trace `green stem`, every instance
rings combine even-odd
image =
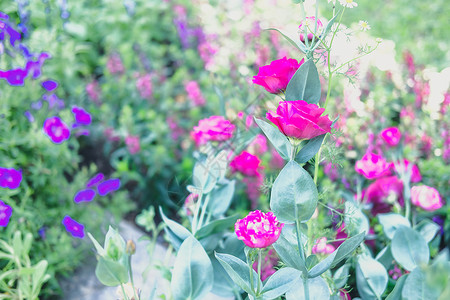
[[[250,276],[250,281],[251,289],[254,293],[254,285],[253,268],[253,261],[249,260],[248,256],[247,258],[247,263],[249,268]]]
[[[318,172],[319,168],[319,165],[321,153],[322,146],[317,153],[315,158],[315,162],[314,177],[314,182],[317,187]]]
[[[197,230],[197,225],[200,212],[200,210],[202,199],[203,193],[201,193],[198,195],[198,199],[196,205],[196,210],[194,214],[192,225],[192,233],[195,234]]]
[[[290,157],[290,161],[294,161],[295,159],[295,155],[296,157],[298,145],[295,145],[295,146],[291,144],[292,145],[291,150]]]
[[[300,223],[297,219],[296,222],[296,227],[297,243],[299,251],[300,256],[304,262],[305,261],[306,261],[304,250],[301,242],[300,227]]]
[[[137,296],[135,287],[134,283],[132,270],[131,267],[131,256],[133,255],[129,255],[128,260],[128,270],[130,277],[130,281],[132,286],[134,298],[134,300],[139,300],[139,298]]]
[[[258,279],[259,277],[257,288],[257,294],[258,296],[261,290],[261,270],[262,254],[262,249],[258,249]]]
[[[122,292],[124,296],[124,300],[129,300],[129,299],[126,294],[125,291],[123,284],[121,282],[121,286]]]
[[[198,226],[198,228],[202,228],[203,227],[203,223],[206,211],[210,200],[210,196],[208,195],[207,194],[205,201],[204,206],[203,204],[202,210],[199,221]]]
[[[309,290],[308,279],[305,277],[303,277],[303,281],[304,291],[305,300],[309,300],[310,299],[309,296]]]

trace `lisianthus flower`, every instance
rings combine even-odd
[[[119,189],[121,184],[120,179],[114,178],[116,179],[110,179],[103,182],[98,185],[97,189],[100,196],[104,196],[111,192],[115,191]]]
[[[381,156],[374,153],[366,153],[362,158],[355,163],[355,171],[370,180],[385,176],[390,174],[390,164],[386,162],[386,160]]]
[[[286,57],[273,61],[268,65],[260,67],[257,75],[253,77],[252,83],[263,86],[269,93],[278,94],[286,90],[288,84],[292,77],[298,69],[304,62],[304,58],[299,64],[296,59],[287,59]]]
[[[259,172],[262,167],[260,165],[261,161],[257,156],[253,155],[246,151],[244,151],[239,155],[237,156],[231,161],[230,166],[233,172],[239,172],[247,176],[256,176],[260,173]]]
[[[295,101],[281,101],[279,104],[276,113],[268,110],[266,117],[279,128],[282,133],[288,137],[297,139],[299,140],[310,139],[323,134],[331,132],[331,126],[332,122],[327,115],[321,116],[325,109],[324,108],[320,108],[315,104],[309,104],[305,101],[301,100]]]
[[[233,134],[236,126],[222,116],[212,116],[210,117],[199,121],[198,126],[194,126],[191,136],[195,141],[197,146],[206,144],[209,141],[225,141],[231,138]]]
[[[14,189],[18,188],[22,180],[22,172],[18,170],[12,169],[14,168],[0,168],[0,187],[5,188]]]
[[[68,139],[69,139],[70,135],[70,131],[67,125],[58,117],[50,117],[44,121],[43,128],[44,133],[50,138],[53,143],[59,144],[63,142]]]
[[[410,181],[415,183],[418,182],[422,181],[422,177],[420,171],[417,165],[413,164],[409,161],[406,159],[401,160],[403,161],[399,161],[393,164],[394,168],[395,169],[397,173],[402,174],[408,171],[410,171],[411,172],[410,177]]]
[[[385,129],[381,131],[380,136],[382,139],[386,144],[387,145],[391,147],[397,146],[400,143],[402,135],[400,131],[397,127],[388,127],[390,128],[385,128]]]
[[[276,242],[284,225],[283,223],[279,223],[273,212],[264,213],[258,210],[250,212],[244,219],[239,219],[235,224],[235,231],[238,239],[243,241],[246,246],[253,248],[265,248]]]
[[[391,176],[387,177],[379,178],[368,187],[365,193],[366,198],[368,203],[372,204],[371,212],[374,216],[380,213],[387,213],[391,211],[391,207],[396,203],[403,205],[403,188],[404,186],[402,180],[401,180],[395,176]]]
[[[441,208],[444,204],[442,199],[439,193],[435,188],[424,185],[419,186],[413,186],[411,189],[411,203],[425,210],[430,211],[434,211]]]
[[[334,252],[335,251],[335,247],[333,245],[329,244],[327,244],[327,239],[326,237],[322,237],[322,238],[317,239],[314,246],[312,248],[312,253],[315,254],[321,253],[322,254],[330,254]]]
[[[74,237],[79,238],[83,238],[85,235],[84,229],[84,225],[80,223],[79,223],[70,217],[70,216],[67,215],[63,218],[62,223],[68,232]]]
[[[8,225],[10,218],[12,214],[12,207],[6,204],[1,200],[0,201],[0,227],[5,227]]]

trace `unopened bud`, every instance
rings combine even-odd
[[[134,242],[132,240],[128,240],[126,244],[126,253],[130,255],[131,255],[135,254],[136,250],[136,246]]]

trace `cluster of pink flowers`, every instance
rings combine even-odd
[[[98,105],[102,104],[101,103],[100,97],[101,91],[99,84],[97,80],[93,80],[86,85],[86,92],[88,96],[92,101]]]
[[[139,136],[127,135],[129,136],[125,137],[125,143],[130,154],[135,155],[133,154],[139,153],[141,149],[140,146],[140,138]]]
[[[109,72],[114,75],[120,75],[124,74],[125,70],[122,60],[119,54],[115,52],[110,55],[109,56],[107,61],[106,66]]]
[[[265,255],[261,265],[261,280],[263,281],[265,280],[275,273],[276,271],[275,267],[277,267],[279,260],[279,256],[278,258],[277,254],[274,249],[269,249],[269,250],[266,255]],[[258,263],[256,260],[253,265],[253,268],[256,272],[258,267]]]
[[[279,223],[275,215],[271,212],[264,213],[258,210],[250,212],[244,219],[239,219],[235,224],[235,232],[239,240],[243,241],[246,246],[253,248],[265,248],[271,245],[277,241],[284,225],[283,223]]]
[[[152,78],[151,74],[145,74],[143,75],[138,77],[136,81],[136,87],[138,91],[141,98],[149,100],[152,98]]]
[[[195,142],[197,146],[203,145],[210,141],[224,141],[228,140],[232,137],[235,130],[235,125],[228,120],[227,120],[222,116],[213,116],[199,121],[198,126],[194,126],[191,136]]]
[[[425,210],[430,211],[434,211],[441,208],[444,204],[442,199],[439,193],[435,188],[424,185],[414,186],[411,189],[411,203]]]
[[[203,106],[207,103],[200,89],[199,84],[195,81],[190,81],[185,84],[185,90],[188,95],[189,100],[190,99],[193,106]]]

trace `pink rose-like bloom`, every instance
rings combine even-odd
[[[125,143],[128,149],[128,150],[132,155],[137,153],[140,152],[141,148],[140,147],[140,140],[139,136],[134,136],[130,135],[125,138]]]
[[[195,106],[204,106],[206,102],[205,98],[204,98],[199,86],[197,82],[195,81],[189,81],[185,86],[185,90],[188,95],[188,98],[193,102],[191,103]]]
[[[311,16],[306,18],[306,21],[301,21],[301,22],[298,28],[299,28],[300,34],[300,39],[303,43],[305,41],[304,34],[305,29],[301,27],[305,24],[307,27],[309,32],[307,36],[308,40],[312,40],[314,35],[311,31],[313,31],[314,30],[316,25],[315,26],[316,21],[315,16]],[[319,36],[323,28],[323,23],[319,20],[321,19],[317,19],[317,34],[315,35]]]
[[[384,129],[380,134],[380,136],[386,144],[387,145],[391,147],[393,147],[397,146],[400,142],[402,135],[400,131],[397,127],[391,127]]]
[[[209,141],[223,141],[227,140],[231,138],[235,129],[235,125],[228,120],[227,120],[222,116],[211,116],[210,118],[199,120],[198,126],[194,126],[191,136],[195,141],[197,146],[206,144]]]
[[[394,169],[395,169],[397,173],[401,174],[410,171],[411,173],[410,181],[414,183],[419,182],[423,179],[422,178],[421,174],[417,165],[413,164],[406,159],[403,159],[403,161],[396,162],[394,165]],[[411,170],[408,169],[412,168],[411,169]]]
[[[8,225],[10,218],[12,214],[12,207],[6,204],[1,200],[0,201],[0,227],[5,227]]]
[[[22,180],[22,172],[14,169],[12,168],[0,168],[0,187],[5,188],[11,189],[15,189],[18,188]]]
[[[281,101],[278,106],[276,113],[269,111],[266,116],[269,120],[277,126],[282,133],[288,137],[295,138],[299,140],[311,139],[315,137],[326,133],[330,133],[332,121],[329,119],[328,115],[321,116],[325,109],[324,108],[320,108],[315,104],[309,104],[305,101],[301,100],[295,101]]]
[[[285,56],[284,58],[272,61],[269,65],[263,66],[259,68],[258,75],[254,76],[252,82],[262,86],[270,93],[276,94],[280,93],[285,90],[288,84],[292,77],[298,69],[303,63],[304,59],[299,63],[294,59],[287,59]]]
[[[151,99],[152,95],[152,79],[150,74],[146,74],[139,77],[138,78],[136,82],[136,87],[139,93],[141,98],[146,99]]]
[[[380,213],[387,213],[391,211],[391,206],[397,202],[401,205],[403,205],[403,183],[400,179],[395,176],[391,176],[378,179],[369,186],[366,191],[365,195],[367,202],[373,204],[371,211],[374,216]]]
[[[59,144],[63,142],[68,139],[69,139],[70,135],[70,131],[67,125],[63,122],[61,120],[59,117],[50,117],[45,120],[43,126],[43,130],[46,135],[50,138],[53,143]]]
[[[317,239],[314,246],[312,248],[312,253],[315,254],[321,253],[322,254],[330,254],[334,252],[335,251],[335,247],[333,245],[329,244],[327,244],[327,239],[326,237],[322,237],[322,238]]]
[[[383,157],[373,153],[366,153],[360,160],[355,163],[355,171],[370,180],[378,178],[390,174],[390,164],[386,162],[386,161]]]
[[[244,151],[239,155],[237,156],[231,161],[230,166],[233,172],[239,172],[247,176],[256,176],[259,174],[259,170],[261,169],[260,163],[261,163],[260,159],[256,156],[249,153],[245,151]]]
[[[411,189],[411,200],[412,204],[420,207],[425,210],[429,211],[433,211],[439,209],[443,206],[443,201],[439,193],[435,188],[424,185],[420,186],[413,186]]]
[[[264,213],[258,210],[250,212],[244,219],[239,219],[235,224],[235,231],[238,239],[243,241],[246,246],[253,248],[265,248],[276,242],[284,225],[283,223],[279,223],[273,212]]]

